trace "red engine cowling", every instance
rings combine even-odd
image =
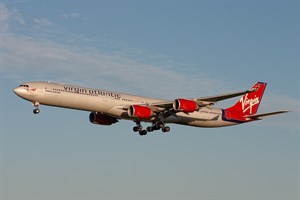
[[[198,105],[195,101],[184,99],[175,99],[173,105],[174,110],[188,113],[191,112],[195,112],[193,111],[199,110],[199,106]]]
[[[110,125],[115,123],[119,121],[115,118],[104,114],[103,113],[91,112],[89,116],[89,118],[90,122],[94,124],[105,125]]]
[[[154,114],[153,112],[149,107],[137,105],[131,105],[128,110],[128,115],[131,117],[143,119],[147,119],[153,116]]]

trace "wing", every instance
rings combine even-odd
[[[243,91],[234,93],[230,93],[214,96],[207,97],[201,98],[197,98],[196,100],[200,102],[209,102],[213,103],[224,100],[231,98],[232,98],[246,94],[252,92],[251,90],[245,90],[247,91]]]
[[[187,98],[190,100],[196,101],[199,106],[202,107],[210,106],[215,104],[216,102],[239,96],[252,92],[251,90],[245,90],[247,91],[243,91],[234,93],[230,93],[214,96],[205,97],[201,98]],[[158,108],[158,110],[171,110],[173,107],[173,101],[166,101],[162,102],[151,103],[150,106],[151,107]],[[155,109],[154,110],[155,112]]]
[[[216,102],[227,99],[239,96],[252,92],[251,90],[245,90],[247,91],[243,91],[234,93],[229,93],[215,96],[211,96],[202,98],[188,98],[185,100],[189,100],[195,102],[198,106],[198,108],[202,107],[206,107],[214,105]],[[176,116],[177,111],[178,112],[182,112],[174,109],[173,106],[174,101],[161,101],[157,102],[148,103],[140,104],[134,104],[137,105],[144,106],[149,108],[154,112],[158,114],[162,114],[164,118],[166,118],[172,115]],[[122,105],[114,107],[114,109],[128,110],[131,105]]]
[[[273,115],[285,113],[289,112],[291,111],[277,111],[275,112],[266,113],[251,115],[246,116],[244,117],[250,119],[255,120],[260,120],[264,117]]]

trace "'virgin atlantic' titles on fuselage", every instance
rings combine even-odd
[[[121,98],[121,94],[111,92],[103,91],[95,89],[89,89],[76,87],[68,86],[64,86],[64,90],[68,92],[73,92],[81,94],[88,94],[92,95],[107,96],[117,98]]]

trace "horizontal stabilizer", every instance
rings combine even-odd
[[[289,111],[279,111],[275,112],[265,113],[260,114],[250,115],[245,116],[245,118],[247,118],[255,120],[259,120],[266,116],[277,115],[275,114],[280,114],[288,112],[291,112]]]

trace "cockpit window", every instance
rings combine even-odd
[[[27,85],[21,85],[18,87],[28,87],[26,88],[30,87]]]

